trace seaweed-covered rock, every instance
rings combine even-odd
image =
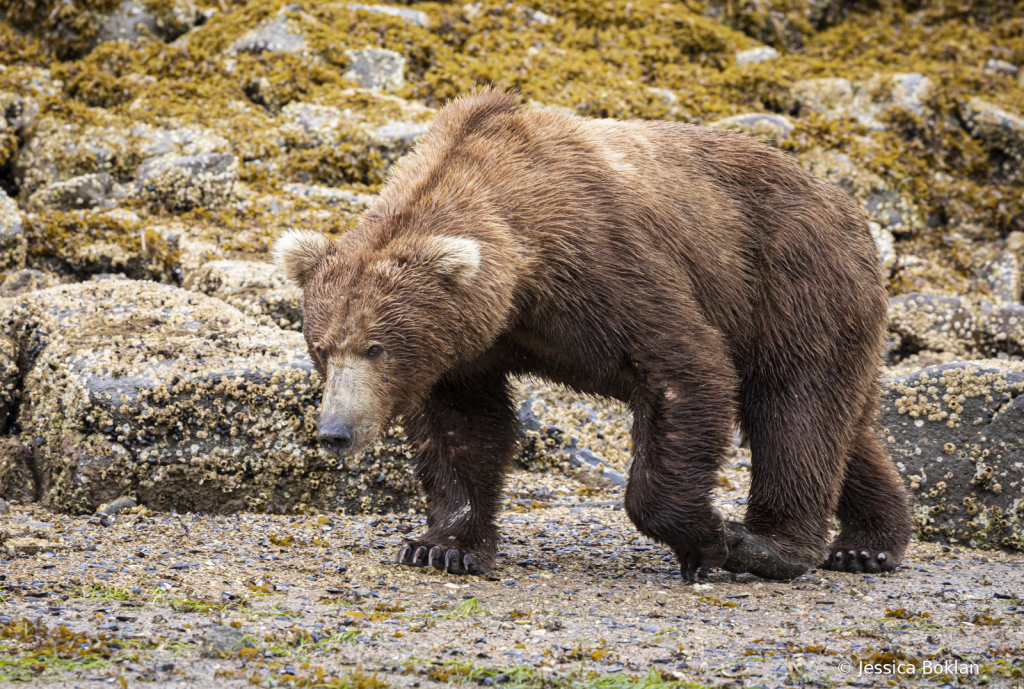
[[[308,46],[299,21],[296,17],[303,8],[298,4],[291,4],[284,7],[275,15],[234,41],[228,49],[228,54],[248,53],[257,54],[265,52],[306,52]]]
[[[887,126],[876,117],[889,108],[900,108],[918,115],[923,113],[928,95],[933,87],[932,81],[921,73],[897,73],[893,74],[877,74],[863,82],[854,83],[844,78],[818,78],[799,81],[792,85],[791,91],[798,104],[801,113],[820,112],[831,116],[852,118],[871,130],[884,130]]]
[[[320,387],[301,334],[253,324],[242,313],[217,299],[160,284],[127,280],[106,280],[51,288],[3,303],[3,318],[25,361],[18,421],[23,442],[35,443],[35,472],[42,478],[41,499],[55,509],[83,514],[125,494],[152,508],[228,512],[240,509],[286,510],[305,505],[353,511],[404,509],[419,500],[399,428],[342,471],[319,447],[314,434]]]
[[[155,37],[170,41],[185,33],[196,24],[201,15],[195,5],[188,0],[137,2],[133,0],[123,0],[115,11],[104,17],[96,38],[97,43],[119,40],[134,42],[140,39]]]
[[[15,270],[19,270],[25,266],[26,254],[26,243],[24,235],[24,218],[15,201],[0,189],[0,272]]]
[[[974,138],[981,140],[986,147],[1003,155],[1005,159],[1001,163],[1004,174],[1009,177],[1020,175],[1020,169],[1024,162],[1024,118],[980,99],[974,97],[961,108],[961,115],[968,130]]]
[[[1024,552],[1024,439],[1020,432],[1024,419],[1024,365],[999,361],[979,361],[931,367],[884,383],[883,411],[879,424],[890,454],[906,482],[914,507],[914,524],[917,538],[981,548],[999,548]]]
[[[366,48],[347,52],[350,59],[349,70],[345,76],[359,82],[362,87],[374,89],[396,90],[401,88],[404,84],[404,75],[406,60],[403,55],[389,50],[373,48]]]
[[[294,196],[329,206],[342,208],[354,212],[361,212],[370,206],[374,197],[366,194],[359,194],[346,190],[316,185],[294,184],[284,185],[284,191]]]
[[[204,264],[197,270],[184,276],[183,286],[222,300],[264,324],[272,324],[283,328],[300,330],[303,318],[302,293],[276,266],[267,263],[235,260],[218,260]]]
[[[63,182],[58,182],[36,192],[29,198],[28,207],[30,211],[59,210],[63,211],[96,208],[109,208],[117,205],[119,198],[124,195],[124,191],[105,171],[72,178]]]
[[[896,257],[894,247],[894,238],[891,232],[875,222],[869,222],[869,228],[879,253],[879,260],[883,270],[888,270],[896,263]]]
[[[36,486],[30,467],[32,460],[32,448],[15,438],[4,437],[0,439],[0,501],[6,500],[26,503],[35,499]],[[0,514],[6,513],[1,508]]]
[[[194,156],[163,156],[145,161],[137,169],[135,178],[137,194],[144,200],[161,204],[172,209],[186,210],[198,207],[212,208],[225,205],[233,199],[235,186],[239,176],[238,158],[229,154],[208,153]]]

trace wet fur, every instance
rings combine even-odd
[[[736,423],[749,439],[754,462],[746,521],[729,533],[731,545],[743,536],[782,562],[806,568],[824,561],[832,516],[843,520],[837,547],[888,553],[891,562],[901,559],[910,535],[909,509],[901,484],[874,431],[886,303],[873,242],[860,209],[843,192],[809,175],[783,154],[742,135],[669,122],[593,120],[521,108],[513,95],[487,89],[444,107],[414,154],[403,160],[358,227],[302,266],[307,338],[323,375],[326,362],[314,349],[327,346],[327,358],[350,356],[374,340],[386,345],[370,387],[389,417],[404,415],[406,431],[419,448],[415,467],[428,498],[428,532],[412,546],[477,553],[483,570],[493,562],[498,534],[494,523],[504,474],[515,447],[518,422],[509,387],[509,375],[536,375],[585,393],[624,400],[633,411],[634,460],[624,506],[640,532],[672,547],[686,568],[724,565],[729,554],[722,523],[711,508],[711,494]],[[429,241],[436,236],[471,238],[479,249],[475,270],[450,274],[442,257],[430,256]]]

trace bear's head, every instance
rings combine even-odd
[[[304,315],[303,331],[311,356],[325,385],[317,436],[324,447],[336,455],[355,454],[367,448],[395,417],[407,412],[427,396],[431,387],[466,347],[473,309],[467,307],[473,281],[481,266],[480,244],[472,238],[442,235],[400,236],[352,230],[338,241],[311,230],[292,230],[282,235],[274,245],[275,262],[303,289]]]

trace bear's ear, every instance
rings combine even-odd
[[[420,263],[426,265],[435,274],[456,284],[466,284],[479,269],[481,260],[480,244],[471,238],[443,236],[430,236],[424,243],[417,256]]]
[[[329,237],[322,233],[310,230],[288,230],[275,241],[272,252],[275,264],[284,271],[288,278],[295,282],[300,288],[304,288],[318,265],[331,251],[333,243]]]

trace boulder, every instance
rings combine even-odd
[[[285,184],[283,190],[289,194],[299,198],[303,198],[318,204],[341,208],[350,212],[358,213],[368,208],[374,199],[372,195],[360,194],[341,189],[316,185],[292,184]]]
[[[988,59],[984,66],[984,71],[990,73],[999,74],[1007,76],[1016,76],[1019,70],[1017,66],[1011,63],[997,59]]]
[[[0,188],[0,272],[17,271],[25,267],[26,255],[26,242],[24,234],[24,217],[15,201],[7,196]]]
[[[791,91],[799,106],[801,114],[820,112],[831,116],[853,118],[869,129],[884,130],[887,126],[876,117],[889,108],[900,108],[918,115],[924,114],[925,104],[932,88],[931,79],[919,73],[895,73],[891,74],[877,74],[867,80],[853,84],[849,80],[840,78],[826,78],[803,80],[793,84]]]
[[[397,90],[404,86],[404,73],[406,61],[404,56],[393,51],[374,48],[366,48],[361,50],[353,50],[346,53],[350,60],[349,70],[345,73],[345,77],[357,81],[363,88]]]
[[[57,182],[37,191],[29,198],[28,207],[31,212],[38,212],[49,210],[59,210],[63,211],[96,208],[108,208],[116,206],[119,200],[124,194],[123,188],[114,182],[108,173],[102,172],[75,177],[63,182]]]
[[[224,205],[234,199],[234,188],[239,176],[239,166],[237,158],[229,154],[210,153],[194,156],[162,156],[144,161],[135,172],[136,194],[145,201],[157,203],[176,210],[187,210],[199,207],[213,208]]]
[[[895,247],[894,238],[891,232],[875,222],[869,222],[869,228],[879,253],[879,261],[884,271],[888,272],[896,263]]]
[[[1024,551],[1024,438],[1019,430],[1024,426],[1024,367],[1020,362],[986,361],[952,363],[923,369],[908,375],[885,381],[879,426],[888,451],[905,481],[912,500],[916,536],[921,540],[979,548]]]
[[[153,510],[192,510],[225,513],[241,509],[283,511],[307,507],[354,512],[402,510],[421,503],[399,427],[394,428],[369,451],[341,466],[319,448],[315,434],[320,385],[301,334],[255,324],[242,313],[218,299],[161,284],[128,280],[105,280],[56,287],[0,302],[0,316],[15,345],[21,384],[17,441],[34,446],[33,473],[40,478],[40,500],[53,509],[71,513],[92,513],[102,504],[128,494]]]
[[[890,298],[889,305],[890,330],[900,338],[900,346],[905,354],[925,350],[966,355],[986,349],[991,339],[989,333],[990,321],[993,311],[991,305],[977,305],[964,298],[913,293]]]
[[[205,630],[203,635],[202,652],[203,657],[210,658],[215,658],[235,653],[242,649],[250,649],[255,647],[253,640],[240,629],[225,625],[212,625]]]
[[[271,264],[252,261],[230,260],[219,260],[206,263],[197,270],[184,276],[183,287],[215,297],[237,308],[262,324],[273,325],[288,329],[301,330],[303,316],[302,291],[287,279],[283,272]]]
[[[24,269],[19,271],[8,274],[0,286],[0,297],[15,297],[25,293],[48,288],[59,284],[59,279],[54,275],[33,269]]]

